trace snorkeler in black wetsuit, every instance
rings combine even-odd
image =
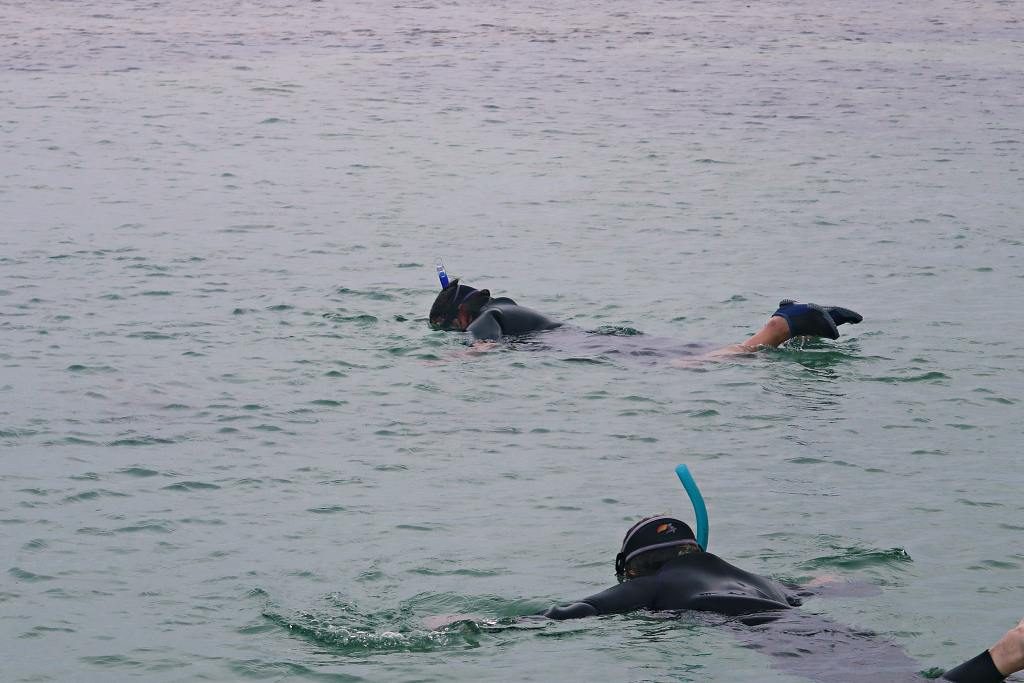
[[[771,610],[787,609],[800,604],[800,600],[779,583],[743,570],[710,553],[701,550],[690,527],[685,523],[669,517],[655,517],[642,520],[628,531],[616,561],[616,573],[621,583],[567,607],[554,607],[543,614],[555,620],[626,612],[642,609],[660,611],[689,609],[716,612],[729,615],[742,615]]]
[[[682,554],[665,560],[655,574],[641,575],[587,598],[583,602],[594,607],[596,614],[620,613],[640,609],[662,611],[686,609],[715,612],[728,615],[743,615],[761,611],[783,609],[800,605],[800,599],[788,592],[777,582],[745,571],[708,552]]]
[[[472,335],[474,341],[496,341],[502,338],[561,328],[561,323],[505,297],[492,298],[488,289],[479,290],[461,283],[456,279],[447,284],[437,296],[429,312],[429,324],[438,329],[463,331]],[[727,355],[750,352],[762,346],[776,346],[795,336],[816,336],[834,339],[839,338],[838,325],[861,322],[862,316],[846,308],[797,303],[791,300],[783,300],[764,327],[743,343],[722,349],[711,355]]]
[[[742,626],[759,627],[762,632],[752,633],[748,630],[739,634],[750,646],[764,649],[769,644],[769,654],[777,654],[782,669],[808,677],[822,669],[821,655],[830,659],[829,681],[919,681],[913,661],[894,645],[876,640],[811,614],[800,620],[786,619],[786,611],[801,604],[800,598],[779,582],[747,572],[700,548],[689,525],[671,517],[654,517],[641,520],[628,531],[616,560],[616,573],[621,583],[575,603],[546,610],[541,615],[559,620],[628,612],[644,609],[653,611],[696,610],[736,617]],[[1024,620],[993,647],[943,675],[943,680],[965,683],[996,683],[1024,666]],[[829,633],[825,653],[810,652],[808,634]],[[848,646],[864,659],[836,662],[841,657],[840,648]]]
[[[436,328],[461,330],[470,333],[476,341],[497,340],[505,336],[514,336],[561,327],[561,323],[550,319],[538,312],[519,305],[508,297],[491,298],[489,290],[478,290],[462,283],[457,278],[440,292],[432,306],[429,316],[430,324]]]

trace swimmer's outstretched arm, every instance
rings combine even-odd
[[[552,619],[560,620],[629,612],[650,607],[656,594],[657,584],[648,577],[640,577],[611,587],[601,592],[565,606],[555,606],[540,614]]]
[[[997,683],[1004,680],[1006,676],[1024,669],[1024,618],[1019,623],[1000,638],[992,647],[970,660],[945,673],[942,679],[959,683]]]
[[[588,603],[584,602],[577,602],[564,606],[554,606],[541,613],[541,615],[555,620],[561,620],[581,618],[593,616],[597,616],[598,612],[596,608]]]

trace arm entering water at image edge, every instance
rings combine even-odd
[[[997,683],[1013,673],[1024,670],[1024,618],[1016,626],[1005,633],[992,647],[944,674],[942,680],[952,681],[956,683]]]

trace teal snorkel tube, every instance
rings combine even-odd
[[[707,551],[709,531],[707,509],[701,493],[686,464],[680,464],[674,470],[688,495],[694,510],[696,522],[696,540],[702,550]]]
[[[436,262],[436,269],[438,278],[439,278],[442,289],[448,288],[449,283],[449,279],[445,269],[445,267],[440,257]]]

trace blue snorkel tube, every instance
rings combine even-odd
[[[707,511],[703,497],[686,464],[680,464],[674,470],[688,495],[694,510],[696,521],[696,541],[703,551],[707,551],[708,544],[709,530]]]
[[[445,267],[440,257],[436,262],[436,269],[438,278],[439,278],[442,289],[448,288],[449,283],[449,279],[445,269]]]

